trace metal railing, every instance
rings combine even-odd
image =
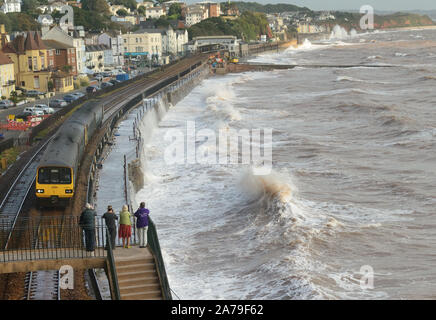
[[[0,262],[25,261],[30,261],[48,259],[81,259],[90,257],[90,252],[86,251],[86,246],[84,230],[79,224],[79,217],[74,217],[70,216],[67,217],[19,218],[16,222],[15,227],[10,223],[4,222],[0,224],[0,243],[5,243],[11,231],[13,235],[9,240],[7,248],[0,250]],[[97,258],[105,258],[107,254],[104,241],[107,228],[100,219],[96,219],[93,231],[90,235],[94,243],[94,249],[91,256]],[[35,239],[37,239],[37,245],[35,245]]]
[[[151,250],[155,258],[156,264],[156,269],[157,269],[161,285],[162,291],[163,296],[165,300],[172,300],[171,288],[170,287],[165,267],[164,261],[162,255],[157,233],[156,227],[154,223],[149,216],[149,224],[147,233],[148,243]]]
[[[107,262],[108,260],[108,267],[112,280],[112,282],[113,300],[121,300],[120,290],[119,287],[114,257],[111,244],[109,240],[108,242],[107,249],[108,257]],[[109,232],[110,231],[106,230],[106,238],[109,239],[110,237]]]

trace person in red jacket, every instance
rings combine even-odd
[[[138,231],[139,241],[140,248],[145,248],[147,245],[147,240],[148,222],[149,210],[145,208],[145,202],[140,202],[140,206],[134,215],[137,219],[137,221],[136,226]]]

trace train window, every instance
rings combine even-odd
[[[70,184],[72,180],[71,177],[71,169],[69,168],[49,168],[45,167],[47,168],[40,168],[38,174],[38,183],[43,184]]]

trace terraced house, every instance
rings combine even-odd
[[[95,73],[104,71],[104,49],[102,46],[96,45],[87,45],[86,48],[86,59],[85,66],[90,70]]]
[[[74,90],[73,76],[77,75],[76,60],[76,55],[75,48],[66,44],[53,40],[42,40],[47,49],[49,60],[49,70],[53,72],[52,76],[52,80],[55,91],[60,92],[66,92]]]
[[[38,32],[33,32],[29,31],[26,35],[19,35],[12,41],[7,43],[2,49],[3,53],[13,61],[14,67],[14,75],[17,86],[30,90],[36,90],[46,92],[48,91],[48,84],[50,80],[51,74],[48,68],[48,62],[47,49],[42,41],[41,37]]]
[[[123,38],[124,56],[142,56],[153,57],[157,59],[161,58],[162,54],[162,39],[161,30],[157,29],[141,29],[131,33],[121,35]]]

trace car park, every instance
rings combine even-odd
[[[67,102],[68,103],[74,102],[73,101],[78,99],[79,97],[76,96],[72,94],[68,94],[64,96],[63,95],[63,100]]]
[[[0,108],[2,109],[6,109],[14,106],[15,104],[10,100],[1,100],[0,103]]]
[[[59,99],[52,99],[54,100],[50,100],[49,105],[50,107],[57,108],[64,107],[68,105],[68,104],[65,100]]]
[[[104,88],[113,86],[113,84],[109,82],[104,82],[100,85],[102,90],[103,88],[104,90]]]

